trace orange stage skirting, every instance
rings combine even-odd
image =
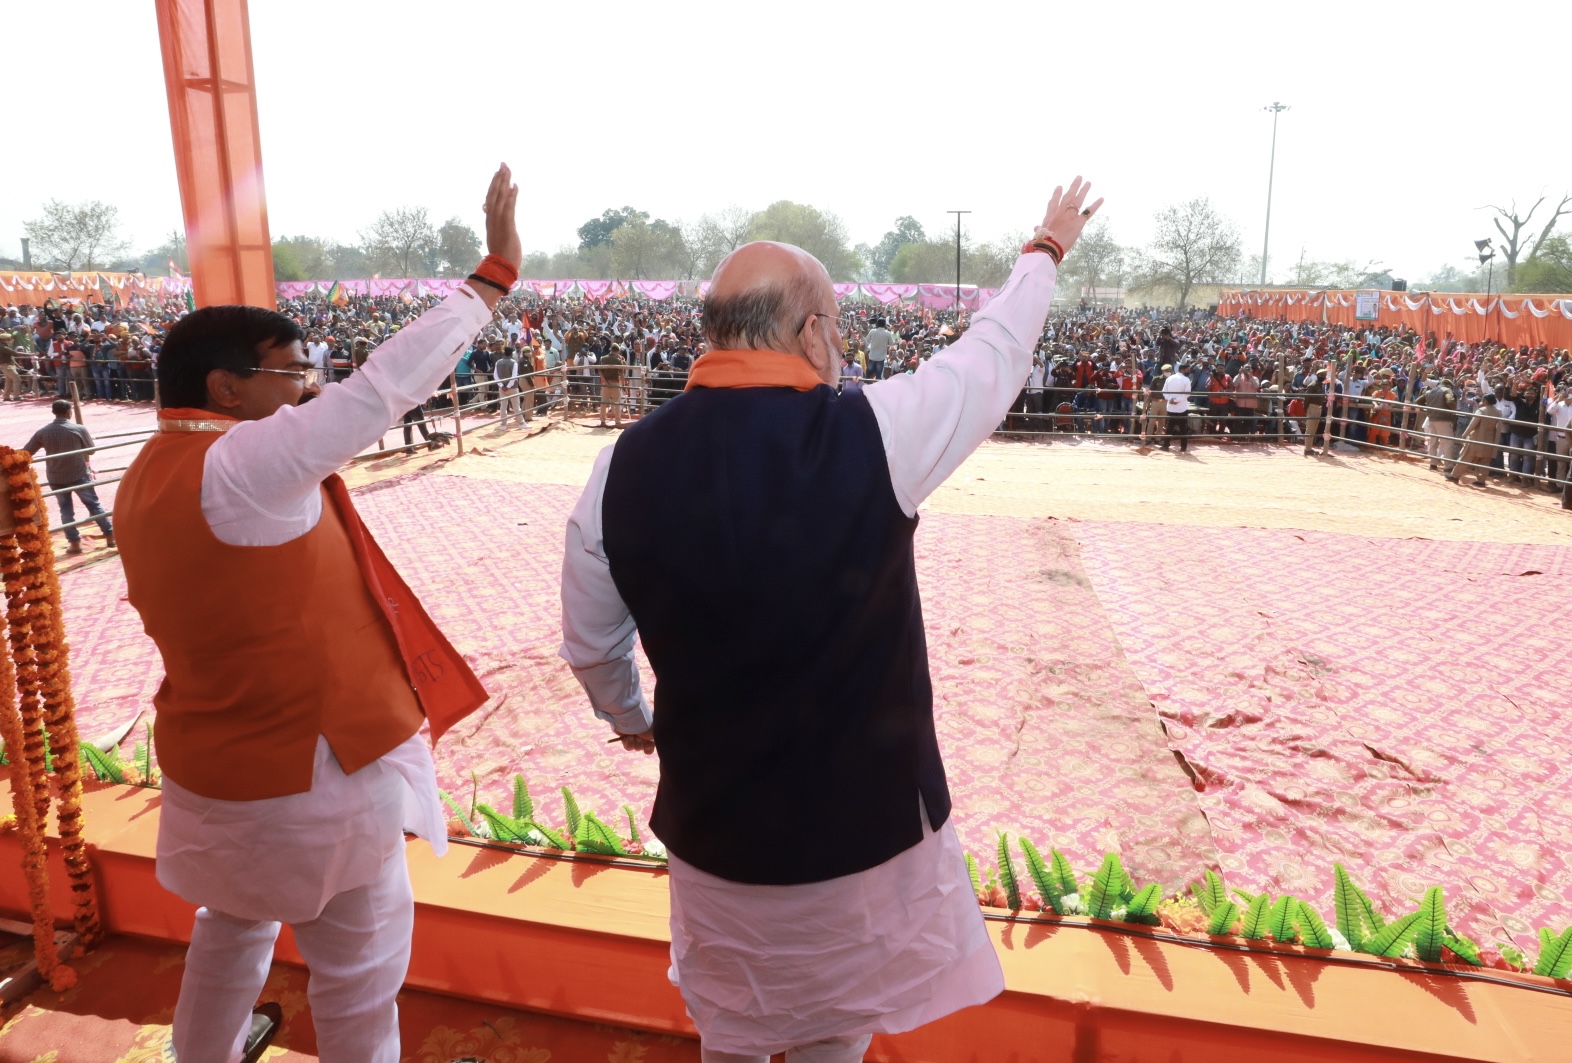
[[[941,1061],[1229,1063],[1406,1060],[1557,1060],[1572,1042],[1572,996],[1530,988],[1571,986],[1529,976],[1504,976],[1522,985],[1457,980],[1423,964],[1335,955],[1346,963],[1326,963],[1293,946],[1249,954],[1137,937],[1082,920],[988,923],[1006,973],[1007,991],[994,1001],[905,1035],[877,1039],[869,1058],[897,1063]],[[418,904],[410,987],[651,1032],[693,1035],[679,996],[668,982],[666,874],[461,845],[439,862],[420,841],[407,850]],[[191,928],[192,908],[157,886],[153,862],[160,795],[152,790],[113,785],[86,795],[85,809],[100,880],[104,920],[109,932],[184,942]],[[0,910],[19,917],[28,909],[17,837],[0,834]],[[71,907],[56,853],[52,874],[55,910],[64,918]],[[287,930],[277,951],[284,962],[300,962]]]
[[[1371,326],[1408,327],[1423,337],[1433,333],[1439,341],[1451,336],[1466,342],[1498,340],[1512,346],[1572,349],[1572,296],[1544,295],[1487,296],[1480,294],[1420,294],[1384,291],[1380,293],[1379,318]],[[1355,291],[1278,290],[1224,291],[1217,311],[1224,316],[1274,320],[1325,322],[1338,325],[1355,326]]]

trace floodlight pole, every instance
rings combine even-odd
[[[962,215],[973,212],[969,210],[953,210],[946,212],[957,215],[956,242],[956,274],[955,297],[955,309],[958,323],[961,306],[961,276],[962,254]]]
[[[1265,231],[1261,261],[1260,285],[1265,287],[1267,279],[1267,271],[1272,193],[1275,174],[1275,149],[1278,115],[1290,107],[1274,101],[1271,105],[1262,109],[1273,113],[1273,127],[1269,168],[1269,178],[1265,225]]]

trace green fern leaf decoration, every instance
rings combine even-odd
[[[493,839],[504,842],[527,842],[527,831],[507,817],[503,816],[488,805],[482,803],[477,805],[476,812],[488,825]]]
[[[582,815],[576,799],[568,787],[564,786],[562,792],[566,822],[566,832],[569,836],[577,838],[579,834],[582,820]]]
[[[1070,863],[1063,853],[1055,848],[1050,850],[1050,871],[1060,895],[1078,894],[1081,888],[1074,871]]]
[[[515,774],[513,785],[513,802],[512,819],[524,821],[534,819],[534,806],[523,775]]]
[[[1253,901],[1257,895],[1235,887],[1231,887],[1229,892],[1241,900],[1247,905]]]
[[[637,825],[634,811],[630,805],[625,805],[621,807],[627,819],[629,830],[629,841],[633,847],[643,848],[643,840]]]
[[[547,846],[561,850],[571,850],[574,846],[567,836],[546,826],[538,821],[532,821],[526,825],[541,837]]]
[[[1162,898],[1162,889],[1157,883],[1147,885],[1135,894],[1127,906],[1126,921],[1148,925],[1155,925],[1159,922],[1156,912],[1157,906]]]
[[[1130,900],[1135,896],[1136,892],[1134,881],[1120,861],[1119,870],[1121,880],[1119,890],[1119,901],[1122,906],[1127,906]]]
[[[1444,935],[1442,943],[1466,963],[1476,966],[1483,966],[1484,962],[1478,945],[1470,939],[1464,936],[1455,934],[1448,930]]]
[[[1572,926],[1570,926],[1558,937],[1550,937],[1542,948],[1533,973],[1541,976],[1562,979],[1572,972]],[[1550,933],[1547,929],[1540,932],[1543,941]]]
[[[1497,942],[1497,948],[1503,959],[1514,968],[1518,970],[1526,970],[1528,966],[1524,954],[1509,943]]]
[[[89,769],[98,780],[123,784],[125,780],[124,765],[120,759],[117,750],[112,750],[108,753],[99,750],[90,743],[84,743],[79,746],[84,766]]]
[[[463,810],[447,791],[439,789],[439,795],[465,828],[467,834],[472,837],[479,837]]]
[[[1387,921],[1383,915],[1376,907],[1367,893],[1361,888],[1354,886],[1354,891],[1371,933],[1378,932],[1387,925]]]
[[[1040,852],[1028,838],[1021,836],[1017,839],[1018,846],[1022,852],[1028,874],[1045,903],[1050,903],[1054,892],[1049,869]]]
[[[1086,914],[1092,918],[1109,919],[1114,908],[1123,904],[1122,893],[1126,877],[1117,854],[1111,853],[1105,855],[1103,862],[1093,879],[1085,907]]]
[[[1210,893],[1201,882],[1191,882],[1189,886],[1190,892],[1204,914],[1210,915],[1211,907]]]
[[[1367,921],[1364,908],[1359,898],[1359,890],[1340,862],[1334,864],[1334,903],[1336,927],[1355,951],[1359,950],[1364,937],[1364,931]]]
[[[1418,959],[1427,962],[1440,962],[1446,929],[1446,914],[1443,892],[1439,885],[1427,889],[1419,910],[1420,917],[1417,921],[1415,935],[1413,939]]]
[[[1232,902],[1225,899],[1220,903],[1214,905],[1209,919],[1207,933],[1220,935],[1229,933],[1238,918],[1238,907]]]
[[[1293,896],[1284,894],[1272,905],[1267,914],[1267,930],[1273,939],[1281,943],[1293,943],[1297,938],[1297,925],[1295,920],[1297,901]]]
[[[585,812],[582,817],[581,830],[582,838],[575,838],[578,850],[606,855],[627,855],[627,851],[615,833],[592,812]]]
[[[1334,941],[1321,916],[1306,902],[1299,900],[1296,904],[1295,913],[1303,944],[1309,947],[1324,949],[1334,948]]]
[[[1253,896],[1249,901],[1241,922],[1240,936],[1254,940],[1262,939],[1268,931],[1268,915],[1270,903],[1270,895],[1264,892]]]
[[[1369,954],[1397,958],[1418,931],[1418,924],[1421,912],[1415,911],[1387,925],[1366,941],[1363,951]]]
[[[974,856],[968,852],[965,857],[969,877],[974,894],[980,895],[982,891],[981,878],[977,862]]]
[[[998,837],[997,847],[998,853],[1000,883],[1005,895],[1006,907],[1013,911],[1021,911],[1022,905],[1019,884],[1015,871],[1009,845],[1009,835],[1001,831]]]

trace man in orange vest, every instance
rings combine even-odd
[[[369,536],[335,471],[447,378],[516,278],[521,255],[514,217],[517,190],[505,165],[493,177],[486,201],[488,254],[466,285],[380,346],[359,373],[322,389],[295,322],[269,309],[218,305],[194,311],[169,330],[159,361],[160,427],[127,471],[115,508],[129,598],[162,656],[166,675],[156,696],[155,745],[164,776],[157,854],[158,881],[198,908],[171,1037],[179,1063],[228,1063],[259,1058],[281,1019],[277,1004],[256,1008],[281,924],[288,923],[311,972],[308,993],[322,1059],[396,1063],[400,1055],[395,998],[407,969],[414,912],[402,837],[409,829],[445,852],[446,834],[431,755],[418,730],[429,720],[432,740],[484,702],[486,693]]]

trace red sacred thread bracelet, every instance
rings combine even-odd
[[[1022,247],[1022,254],[1039,252],[1047,254],[1057,264],[1061,263],[1064,255],[1064,251],[1057,241],[1046,236],[1037,240],[1029,242]]]
[[[471,276],[507,293],[518,279],[518,270],[509,262],[496,254],[488,254],[483,260]]]

